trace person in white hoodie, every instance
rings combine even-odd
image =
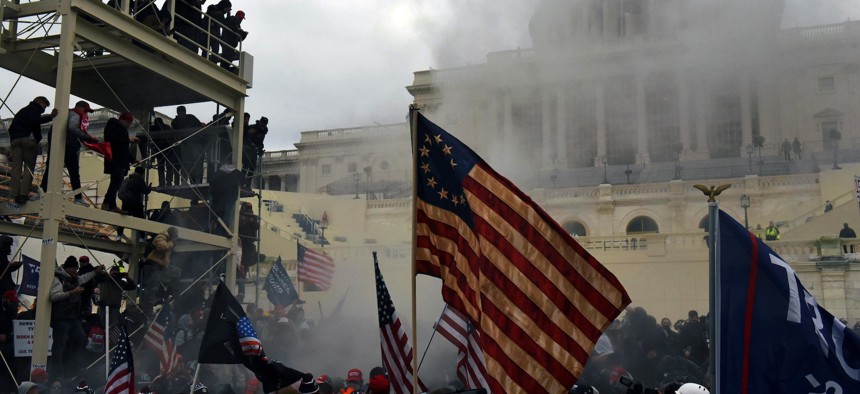
[[[52,304],[51,319],[51,326],[54,334],[54,343],[52,349],[52,355],[49,361],[49,370],[56,377],[61,377],[65,374],[74,374],[78,368],[77,360],[83,352],[86,336],[80,323],[81,295],[84,291],[83,285],[104,272],[104,267],[100,265],[93,271],[77,276],[79,265],[78,260],[73,256],[69,256],[61,267],[57,267],[50,291],[50,300]]]
[[[18,386],[17,393],[20,394],[39,394],[39,390],[38,386],[34,383],[29,381],[24,381]]]

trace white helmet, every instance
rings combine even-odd
[[[701,385],[694,383],[686,383],[679,388],[676,392],[676,394],[710,394],[709,390]]]

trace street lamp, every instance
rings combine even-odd
[[[358,194],[358,186],[360,178],[360,174],[356,173],[354,174],[355,190],[355,195],[354,199],[360,199],[359,195]]]
[[[321,220],[319,226],[319,227],[321,231],[321,238],[319,242],[321,248],[324,247],[325,243],[326,243],[325,238],[325,230],[327,229],[328,225],[327,220]]]
[[[741,206],[744,210],[744,223],[746,228],[749,229],[748,218],[748,209],[751,205],[750,196],[743,194],[740,199]]]

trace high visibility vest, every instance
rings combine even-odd
[[[768,226],[765,230],[766,239],[769,240],[778,240],[780,237],[779,230],[775,227]]]

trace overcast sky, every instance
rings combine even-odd
[[[292,149],[302,131],[403,122],[411,99],[404,86],[411,84],[413,71],[481,63],[491,51],[531,47],[528,31],[529,19],[538,0],[351,0],[233,0],[233,11],[244,10],[247,16],[242,28],[250,32],[243,49],[255,56],[254,85],[245,107],[255,120],[264,115],[270,119],[270,132],[266,141],[267,150]],[[831,23],[860,18],[860,0],[787,0],[783,24],[787,27]],[[46,95],[53,100],[53,90],[41,84],[23,80],[9,97],[8,105],[17,111],[36,95]],[[17,75],[0,70],[0,94],[5,97]],[[202,119],[209,119],[215,111],[215,105],[195,106],[190,110]],[[7,118],[13,115],[3,107],[0,117]]]

